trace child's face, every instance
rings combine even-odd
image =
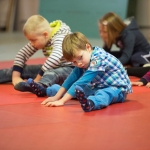
[[[41,49],[44,48],[47,43],[49,39],[47,33],[38,34],[34,33],[29,34],[31,35],[25,35],[28,40],[29,40],[31,45],[37,49]]]
[[[108,37],[107,26],[105,25],[103,25],[99,23],[98,25],[100,37],[104,40],[103,41],[107,43],[108,41]]]
[[[78,67],[81,68],[87,68],[89,65],[92,51],[91,47],[88,45],[86,45],[86,50],[79,50],[81,51],[77,52],[76,56],[72,59],[73,64]]]

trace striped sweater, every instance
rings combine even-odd
[[[60,67],[65,66],[69,66],[73,65],[71,63],[66,61],[63,56],[62,51],[62,42],[64,38],[67,34],[71,33],[70,27],[66,25],[66,24],[59,20],[57,20],[51,23],[50,22],[50,26],[54,28],[53,32],[52,32],[49,40],[45,46],[42,50],[45,57],[47,57],[47,58],[42,67],[40,71],[39,72],[40,75],[42,76],[46,70],[54,69]],[[19,51],[16,56],[15,61],[14,59],[13,71],[17,71],[21,73],[22,73],[23,69],[24,66],[27,61],[32,55],[38,51],[39,50],[35,48],[29,43],[26,45],[21,49]]]

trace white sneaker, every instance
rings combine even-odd
[[[150,63],[146,63],[148,64],[144,64],[143,67],[150,67]]]

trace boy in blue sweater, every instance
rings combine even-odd
[[[76,97],[79,101],[83,110],[87,112],[94,110],[98,110],[108,106],[109,105],[115,103],[123,102],[126,98],[127,94],[132,92],[131,85],[130,81],[123,66],[118,59],[113,56],[105,51],[101,48],[97,47],[92,48],[91,44],[88,40],[81,32],[76,32],[66,35],[63,41],[62,50],[63,48],[63,55],[66,60],[74,63],[75,67],[71,73],[62,85],[55,96],[48,98],[41,103],[46,106],[62,106],[68,101]],[[31,86],[37,87],[34,82],[30,82]]]

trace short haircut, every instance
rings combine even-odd
[[[50,27],[49,23],[45,18],[40,15],[34,15],[30,17],[29,17],[24,25],[23,30],[24,34],[30,34],[31,32],[35,32],[40,33],[44,31],[50,32]]]
[[[63,54],[64,58],[68,61],[71,61],[76,55],[80,50],[86,50],[86,44],[89,44],[91,47],[92,49],[92,47],[89,41],[86,37],[86,36],[79,32],[76,32],[66,35],[63,41],[62,46]]]

